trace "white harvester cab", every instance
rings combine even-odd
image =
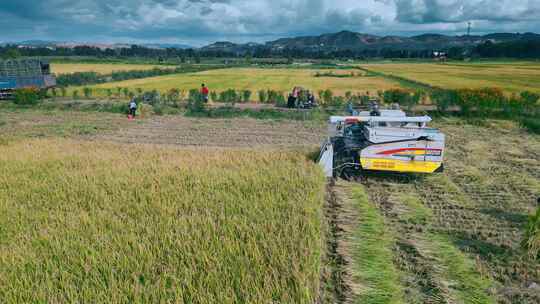
[[[363,170],[388,171],[410,173],[430,173],[442,171],[445,140],[445,136],[437,129],[426,127],[431,120],[429,116],[410,117],[400,110],[361,111],[358,116],[331,116],[329,123],[329,137],[322,145],[319,161],[325,172],[326,176],[338,176],[345,172],[349,174],[351,170]]]

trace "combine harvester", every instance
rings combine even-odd
[[[37,59],[21,59],[19,60],[10,60],[0,61],[0,99],[12,97],[11,96],[14,90],[25,88],[33,88],[43,90],[56,86],[56,80],[50,71],[50,65],[45,61]]]
[[[372,111],[362,111],[356,116],[331,116],[329,123],[329,138],[323,143],[318,162],[324,169],[326,177],[341,177],[348,178],[363,171],[381,171],[407,173],[431,173],[443,171],[443,160],[445,141],[445,136],[437,129],[427,127],[427,123],[432,121],[430,116],[410,117],[400,110],[379,110],[375,106]]]

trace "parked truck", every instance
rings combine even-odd
[[[0,98],[9,98],[14,90],[25,88],[46,89],[56,86],[56,81],[55,76],[51,74],[49,62],[39,59],[20,59],[16,60],[0,60]]]

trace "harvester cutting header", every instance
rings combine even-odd
[[[386,171],[408,173],[428,173],[439,172],[443,170],[443,160],[445,141],[445,136],[437,129],[427,127],[427,123],[432,122],[429,116],[410,117],[400,110],[380,110],[376,106],[370,111],[363,111],[355,116],[331,116],[329,123],[329,138],[322,144],[319,162],[324,169],[326,176],[341,176],[348,177],[363,170]]]

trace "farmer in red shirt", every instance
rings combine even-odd
[[[204,102],[207,103],[208,101],[209,89],[205,86],[204,82],[201,86],[201,93],[203,97]]]

